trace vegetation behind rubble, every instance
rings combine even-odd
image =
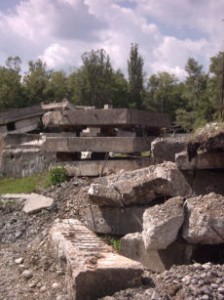
[[[220,111],[220,93],[222,81],[222,64],[224,53],[220,52],[215,56],[210,58],[210,64],[208,72],[203,71],[203,66],[198,63],[193,57],[189,57],[185,67],[185,78],[177,78],[175,75],[168,72],[160,72],[146,76],[144,70],[144,62],[137,44],[131,44],[128,62],[127,63],[127,77],[121,71],[113,68],[109,55],[103,50],[94,50],[87,52],[82,55],[82,65],[72,70],[70,74],[60,71],[49,70],[44,62],[39,59],[28,63],[28,71],[22,75],[21,66],[21,61],[19,57],[9,57],[6,61],[4,66],[0,66],[0,110],[11,108],[27,106],[44,102],[61,101],[64,97],[76,105],[92,105],[101,108],[107,103],[116,107],[146,109],[153,111],[168,113],[176,124],[182,126],[186,131],[190,131],[196,127],[202,126],[209,122],[216,121]]]
[[[66,172],[64,168],[55,168],[53,169],[45,172],[41,174],[33,174],[35,175],[20,178],[4,177],[0,179],[0,196],[1,194],[12,193],[31,193],[33,192],[42,190],[54,185],[61,183],[66,180],[67,180],[67,176]]]

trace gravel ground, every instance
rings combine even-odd
[[[59,261],[53,256],[48,247],[48,231],[53,221],[58,218],[75,218],[82,220],[80,210],[89,205],[86,194],[90,181],[88,180],[74,178],[70,182],[66,182],[60,185],[41,192],[43,194],[55,199],[55,205],[50,209],[46,209],[36,214],[28,215],[21,211],[20,205],[14,205],[0,209],[0,300],[70,300],[67,295],[66,286],[65,266],[63,261]],[[208,263],[203,264],[193,263],[192,265],[182,266],[173,266],[171,269],[160,274],[156,274],[145,270],[143,277],[143,285],[138,288],[124,290],[103,298],[105,300],[124,300],[131,299],[144,300],[149,299],[153,300],[174,299],[178,300],[187,299],[191,300],[196,299],[224,299],[224,265]]]

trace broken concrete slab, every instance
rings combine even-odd
[[[90,185],[88,193],[91,201],[100,206],[126,206],[147,204],[158,198],[165,198],[178,196],[189,197],[192,195],[192,190],[182,173],[178,170],[173,162],[167,162],[157,165],[152,165],[147,168],[139,169],[135,171],[128,172],[124,172],[121,174],[100,178]]]
[[[119,173],[121,170],[128,171],[136,170],[137,169],[148,166],[151,164],[150,158],[143,157],[143,158],[132,160],[122,159],[104,160],[92,161],[90,160],[72,161],[52,163],[51,166],[53,167],[64,166],[69,176],[90,176],[94,177],[98,176],[102,176]]]
[[[33,193],[32,193],[26,197],[26,201],[24,205],[23,210],[24,212],[30,214],[35,213],[43,209],[50,208],[53,206],[54,202],[53,198],[47,197],[44,196],[39,194]]]
[[[197,156],[193,157],[190,162],[188,158],[188,154],[185,150],[185,152],[177,153],[175,159],[177,167],[181,170],[199,170],[220,169],[224,169],[224,152],[217,151],[215,152],[201,152],[197,153]]]
[[[150,145],[154,137],[136,138],[137,137],[93,137],[66,137],[68,138],[47,137],[46,142],[44,148],[46,152],[79,152],[84,151],[101,152],[133,153],[147,151],[150,149]]]
[[[167,114],[155,113],[150,112],[146,111],[142,111],[131,109],[92,109],[88,110],[83,110],[65,111],[61,112],[57,111],[48,113],[47,117],[44,115],[43,122],[45,127],[52,126],[89,126],[108,126],[122,127],[137,126],[150,128],[154,128],[169,127],[170,123],[169,118]]]
[[[150,270],[154,272],[162,272],[172,267],[172,265],[180,265],[189,263],[191,258],[193,249],[191,245],[187,245],[181,241],[175,241],[164,250],[146,250],[144,244],[141,233],[132,233],[125,236],[121,239],[121,253],[129,258],[140,262],[146,267]]]
[[[105,207],[99,207],[95,205],[91,205],[80,213],[83,215],[83,221],[86,226],[91,230],[96,233],[117,235],[121,236],[129,233],[136,232],[142,232],[142,217],[146,207],[142,207],[136,206],[123,208],[117,207],[111,207],[113,208]]]
[[[175,162],[175,154],[183,151],[186,149],[187,135],[181,135],[181,136],[162,138],[158,138],[151,142],[151,151],[153,163],[161,163],[165,161],[171,161]]]
[[[185,206],[186,212],[185,221],[183,227],[183,237],[188,243],[195,244],[210,244],[208,245],[217,244],[222,244],[224,241],[224,196],[215,193],[212,193],[202,196],[195,197],[187,199]]]
[[[113,252],[112,248],[106,244],[77,220],[73,219],[68,219],[66,220],[56,220],[49,232],[49,242],[54,252],[58,259],[63,259],[67,264],[67,283],[69,295],[69,299],[80,300],[88,300],[100,298],[106,295],[110,295],[119,290],[140,285],[141,285],[141,276],[143,269],[141,264]]]
[[[183,223],[184,219],[184,212],[183,205],[184,199],[181,197],[176,197],[168,200],[162,204],[153,206],[145,210],[143,217],[143,228],[142,235],[144,243],[146,250],[156,250],[165,249],[173,242],[177,239],[178,233]]]

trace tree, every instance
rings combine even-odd
[[[183,105],[182,92],[182,85],[178,81],[178,80],[174,75],[167,72],[158,72],[158,74],[151,75],[148,81],[146,97],[145,102],[145,107],[152,110],[163,113],[167,113],[171,115],[174,120],[175,116],[175,111]]]
[[[6,61],[6,66],[0,66],[0,109],[7,108],[21,107],[21,106],[25,105],[25,103],[23,95],[23,91],[21,83],[20,66],[21,61],[19,57],[9,57]]]
[[[112,98],[111,98],[113,78],[113,70],[110,61],[109,55],[107,55],[105,51],[103,49],[84,53],[82,57],[83,64],[79,70],[70,75],[69,82],[69,90],[74,92],[71,96],[72,100],[77,104],[86,105],[94,105],[99,108],[104,106],[104,104],[112,104]]]
[[[28,105],[32,104],[44,102],[49,100],[48,97],[48,92],[47,88],[51,74],[51,72],[46,70],[46,64],[44,63],[39,59],[37,61],[33,62],[34,61],[29,61],[29,70],[25,76],[23,81],[25,93],[27,98]]]
[[[143,108],[143,102],[144,86],[144,82],[143,67],[144,63],[143,59],[139,54],[138,48],[138,44],[132,44],[131,47],[130,52],[130,56],[128,62],[128,71],[129,91],[130,95],[129,100],[129,106],[134,107],[139,109]]]
[[[44,94],[48,96],[47,100],[48,102],[53,101],[59,102],[63,100],[63,99],[67,97],[67,79],[65,73],[62,71],[53,71],[50,76],[49,80],[47,82],[46,87],[44,90]]]

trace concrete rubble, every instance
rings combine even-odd
[[[100,206],[119,206],[121,207],[133,205],[148,204],[154,200],[162,197],[165,199],[171,197],[179,196],[188,197],[192,194],[192,189],[182,174],[176,167],[175,163],[169,162],[163,162],[165,163],[150,166],[147,168],[139,169],[135,171],[127,172],[120,175],[116,175],[98,179],[95,183],[91,184],[89,191],[89,196],[92,202]]]
[[[211,245],[224,243],[224,196],[215,193],[211,193],[204,196],[200,196],[187,199],[185,206],[186,213],[184,226],[183,227],[183,237],[188,243],[193,244],[211,244]]]
[[[177,239],[178,233],[181,227],[184,220],[183,199],[184,198],[179,197],[173,198],[168,200],[163,204],[153,206],[145,210],[143,217],[143,229],[142,234],[144,243],[146,250],[156,250],[165,249],[173,242]]]
[[[49,241],[58,259],[65,260],[67,265],[67,282],[69,293],[69,299],[80,300],[96,299],[103,296],[111,294],[119,290],[127,288],[141,285],[141,275],[143,271],[142,264],[115,253],[110,246],[107,245],[77,220],[71,219],[65,220],[56,220],[49,232]]]

